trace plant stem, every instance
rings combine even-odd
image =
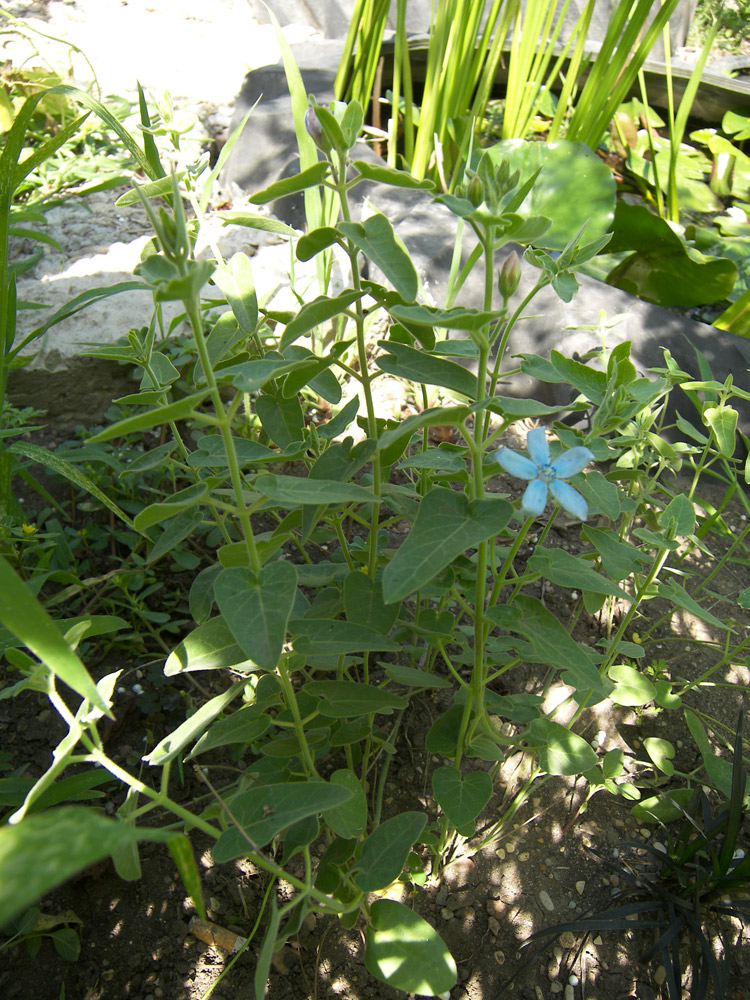
[[[242,477],[232,435],[230,422],[227,417],[208,353],[198,303],[194,297],[183,300],[195,340],[198,353],[206,379],[214,409],[219,419],[219,427],[228,463],[232,485],[236,500],[250,567],[255,574],[259,573],[262,566],[255,542],[249,511],[245,503]]]

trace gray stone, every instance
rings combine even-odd
[[[222,175],[222,183],[227,188],[238,187],[245,191],[254,192],[263,189],[273,181],[297,171],[299,162],[291,100],[284,67],[279,65],[261,67],[247,74],[237,98],[230,133],[236,129],[251,108],[250,118],[233,147]],[[322,41],[294,46],[294,53],[307,93],[314,94],[319,104],[326,104],[333,99],[333,85],[342,50],[341,42]],[[285,207],[277,208],[276,212],[286,219],[303,217],[303,195],[289,198]]]

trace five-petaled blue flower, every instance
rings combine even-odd
[[[524,493],[521,508],[526,515],[535,517],[542,514],[546,505],[548,489],[557,503],[572,516],[585,521],[588,513],[587,503],[582,495],[564,480],[581,471],[595,457],[589,448],[580,446],[564,451],[552,462],[544,427],[527,432],[527,446],[531,459],[507,447],[501,447],[492,457],[507,472],[513,476],[530,481]]]

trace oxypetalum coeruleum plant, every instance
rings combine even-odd
[[[475,306],[432,307],[418,303],[418,272],[384,214],[354,220],[351,195],[363,181],[430,191],[432,183],[355,156],[363,110],[356,101],[324,108],[312,102],[306,120],[324,158],[253,197],[258,204],[319,186],[338,197],[341,217],[300,237],[278,223],[304,261],[338,246],[349,263],[348,287],[333,296],[326,291],[291,314],[266,313],[257,303],[248,256],[196,261],[185,198],[200,212],[196,172],[164,177],[140,192],[156,233],[137,271],[156,302],[181,301],[192,334],[192,362],[180,374],[169,361],[157,324],[132,334],[118,354],[146,376],[129,415],[91,439],[96,443],[164,428],[158,457],[171,468],[176,490],[143,507],[132,519],[152,565],[198,534],[204,563],[189,592],[195,626],[166,658],[165,673],[220,672],[226,682],[144,757],[145,773],[135,775],[108,756],[99,723],[113,712],[118,672],[94,681],[75,649],[94,621],[56,625],[4,561],[0,559],[0,621],[18,641],[5,650],[20,679],[3,697],[31,688],[44,694],[69,729],[51,763],[0,829],[0,855],[6,874],[0,896],[0,925],[94,859],[111,854],[122,875],[137,877],[139,840],[166,840],[199,912],[203,913],[200,879],[187,834],[193,828],[211,838],[217,864],[244,856],[268,874],[263,941],[256,959],[255,996],[264,996],[272,956],[312,912],[365,926],[365,965],[377,978],[406,992],[447,995],[457,980],[456,964],[436,930],[411,907],[387,896],[393,882],[420,883],[437,871],[457,838],[474,836],[504,760],[521,751],[527,762],[524,779],[484,838],[495,836],[523,803],[533,785],[555,775],[583,776],[591,789],[639,799],[639,768],[621,752],[596,750],[576,731],[588,708],[606,703],[676,709],[692,685],[663,675],[654,681],[638,665],[647,648],[626,637],[643,603],[658,594],[729,634],[729,620],[700,609],[683,558],[703,544],[695,508],[700,472],[711,468],[733,493],[738,479],[731,438],[733,386],[708,386],[714,399],[698,406],[702,425],[688,445],[670,446],[661,438],[665,398],[675,382],[706,389],[670,364],[653,380],[637,374],[625,342],[591,365],[562,356],[522,355],[521,370],[544,380],[569,382],[579,394],[573,407],[588,415],[585,431],[558,424],[528,434],[529,459],[497,443],[518,418],[553,420],[558,408],[498,393],[515,324],[538,291],[549,284],[567,302],[578,288],[573,269],[607,244],[606,232],[572,231],[556,257],[543,246],[554,219],[524,211],[539,171],[524,176],[485,152],[454,195],[436,195],[475,237],[458,285],[474,265],[483,276],[483,301]],[[385,812],[389,763],[398,751],[401,722],[432,690],[441,693],[444,707],[425,736],[425,749],[443,760],[432,774],[433,808]],[[128,790],[115,817],[75,804],[38,810],[40,799],[74,763],[83,774],[102,767]],[[373,387],[384,372],[403,380],[424,405],[407,419],[386,421],[378,412]],[[532,289],[514,309],[519,260],[497,269],[497,254],[510,241],[525,247],[524,262],[538,274]],[[191,806],[171,794],[172,768],[193,763],[209,796]],[[535,593],[549,583],[580,595],[570,623],[563,626]],[[555,547],[549,530],[562,510],[572,518],[582,554]],[[599,616],[604,638],[594,647],[573,638],[572,629],[586,614]],[[500,467],[529,483],[520,502],[493,490]],[[231,754],[239,771],[225,781],[210,776],[217,750]],[[689,492],[676,492],[668,474],[684,462],[696,472]],[[367,329],[376,314],[389,316],[389,330],[374,351]],[[378,265],[385,282],[362,278],[361,255]],[[456,440],[434,446],[431,427],[452,428]],[[316,424],[308,408],[323,399],[333,416]],[[244,213],[236,222],[268,229],[273,220]],[[76,709],[57,690],[61,681],[81,698]],[[748,645],[744,640],[726,645],[724,657],[737,657]],[[564,693],[550,712],[543,707],[553,685]],[[358,392],[342,404],[342,375]],[[533,529],[535,545],[531,558],[520,557]],[[663,572],[678,564],[684,584]]]

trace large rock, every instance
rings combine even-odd
[[[633,360],[641,371],[664,365],[662,348],[668,349],[684,371],[697,374],[696,348],[705,355],[716,379],[723,381],[730,372],[740,387],[749,385],[750,341],[696,321],[680,313],[647,302],[587,276],[578,275],[581,288],[570,304],[563,303],[549,286],[541,292],[513,333],[508,353],[535,353],[545,356],[554,348],[572,357],[582,356],[601,346],[600,315],[604,312],[609,320],[619,316],[619,322],[605,333],[608,350],[625,340],[632,341]],[[369,184],[355,190],[360,212],[364,195],[387,216],[411,253],[428,301],[444,303],[456,231],[456,218],[424,192]],[[276,170],[262,147],[241,136],[227,167],[234,182],[255,190],[294,170],[298,164],[290,101],[281,67],[266,67],[260,76],[249,74],[242,101],[253,101],[260,89],[271,95],[262,127],[276,139]],[[550,403],[568,402],[571,393],[563,386],[536,383],[520,374],[503,381],[502,392],[513,395],[531,395]],[[304,227],[304,210],[301,198],[287,198],[273,205],[276,215],[297,228]],[[479,306],[483,298],[483,280],[476,268],[458,298],[463,304]],[[305,79],[318,84],[317,97],[321,104],[331,92],[334,69],[318,73],[303,69]],[[515,300],[519,301],[532,286],[539,272],[527,265]],[[739,399],[740,427],[750,437],[750,404]],[[677,406],[687,418],[693,408],[684,396]],[[354,152],[356,157],[375,156],[363,145]],[[503,367],[511,367],[509,356]]]

